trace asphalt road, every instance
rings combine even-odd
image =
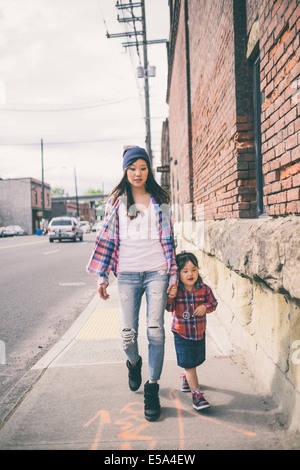
[[[85,268],[92,251],[96,233],[84,234],[84,241],[74,243],[69,241],[49,243],[48,236],[31,236],[0,239],[0,397],[4,397],[30,368],[42,357],[70,326],[90,301],[96,291],[96,277],[85,272]]]

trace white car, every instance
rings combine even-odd
[[[25,233],[24,229],[17,225],[12,225],[4,228],[4,229],[2,232],[2,236],[6,237],[13,236],[17,236],[24,235]]]
[[[52,242],[55,240],[61,241],[64,239],[68,239],[76,242],[78,238],[81,242],[83,239],[83,230],[79,226],[76,219],[72,217],[56,217],[51,220],[48,227],[49,241]]]
[[[90,227],[90,223],[87,221],[83,221],[79,222],[79,227],[81,227],[81,229],[82,229],[84,233],[90,233],[91,229]]]
[[[100,229],[103,223],[104,222],[99,221],[101,222],[97,222],[93,225],[92,230],[94,232],[98,233],[98,232]]]

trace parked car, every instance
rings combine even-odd
[[[98,232],[100,230],[102,223],[103,222],[97,222],[93,224],[92,229],[93,232]]]
[[[88,221],[82,221],[78,223],[80,224],[79,225],[82,229],[84,233],[90,233],[91,229],[90,224]]]
[[[20,236],[25,234],[25,231],[18,225],[13,225],[5,227],[2,233],[2,236],[6,237],[15,236]]]
[[[3,237],[4,236],[3,233],[6,227],[0,227],[0,237]]]
[[[59,240],[68,239],[76,242],[78,238],[81,242],[83,239],[83,230],[80,228],[76,219],[72,217],[54,217],[50,222],[48,229],[49,237],[49,241],[52,242],[55,240]]]

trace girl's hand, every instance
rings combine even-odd
[[[173,299],[174,298],[176,297],[177,293],[177,286],[173,285],[171,286],[169,286],[167,290],[168,297]]]
[[[101,299],[106,300],[109,298],[109,295],[106,290],[107,286],[106,284],[101,284],[99,285],[97,290]]]
[[[195,310],[193,314],[193,316],[200,316],[200,317],[205,315],[206,313],[206,307],[205,305],[201,305],[199,306],[195,309]]]

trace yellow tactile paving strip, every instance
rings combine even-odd
[[[83,327],[79,333],[76,338],[79,339],[95,339],[102,338],[106,339],[119,337],[119,308],[97,308]]]

